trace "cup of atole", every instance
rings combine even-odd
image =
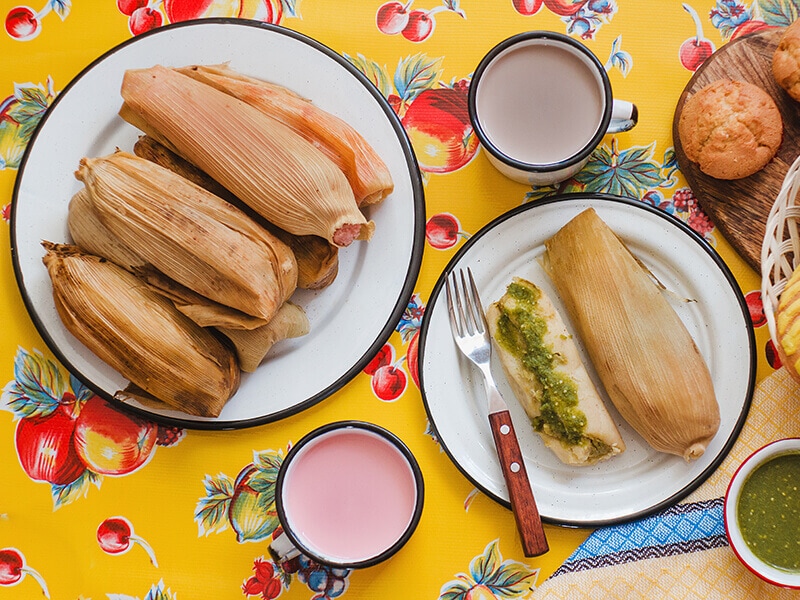
[[[614,99],[610,82],[604,66],[585,45],[566,35],[545,31],[530,31],[510,37],[493,47],[480,62],[471,80],[469,95],[469,112],[472,126],[491,163],[503,174],[515,181],[537,186],[550,185],[570,178],[586,165],[590,155],[607,133],[615,133],[632,129],[638,121],[638,109],[633,103]]]
[[[411,451],[396,435],[377,425],[361,421],[341,421],[322,426],[306,435],[290,449],[279,470],[276,487],[276,508],[283,531],[269,546],[270,555],[277,564],[289,564],[301,554],[318,563],[338,568],[356,569],[373,566],[391,557],[402,548],[412,535],[420,519],[423,507],[424,485],[421,470]]]
[[[800,590],[800,438],[787,438],[770,443],[756,451],[743,461],[732,478],[726,493],[724,507],[724,519],[726,534],[732,550],[745,567],[762,579],[776,586]]]

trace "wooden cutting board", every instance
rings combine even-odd
[[[673,141],[679,167],[702,208],[725,237],[751,267],[760,273],[760,256],[768,215],[790,166],[800,153],[800,102],[794,101],[774,80],[771,67],[772,57],[784,28],[774,28],[750,34],[727,43],[705,61],[692,77],[678,100],[673,123]],[[694,93],[709,83],[724,78],[745,81],[759,86],[773,97],[783,117],[784,133],[783,141],[775,158],[761,171],[746,178],[728,181],[713,178],[701,172],[697,166],[685,157],[678,135],[677,125],[685,102]]]

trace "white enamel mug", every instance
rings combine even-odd
[[[421,470],[413,454],[399,438],[384,428],[368,422],[351,420],[326,424],[307,434],[289,451],[280,468],[276,485],[276,508],[283,532],[270,543],[269,551],[274,561],[291,572],[293,560],[302,555],[318,563],[341,569],[365,568],[386,560],[398,552],[410,538],[420,519],[423,506],[424,486]]]
[[[480,62],[472,78],[469,94],[469,112],[472,125],[491,163],[504,175],[518,182],[537,186],[550,185],[570,178],[585,166],[590,155],[606,134],[626,131],[634,127],[638,120],[638,109],[634,103],[614,99],[609,78],[602,63],[585,45],[563,34],[545,31],[530,31],[513,36],[497,44]]]

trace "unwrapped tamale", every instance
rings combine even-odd
[[[610,398],[623,418],[656,450],[678,455],[690,460],[700,457],[719,428],[720,414],[708,366],[683,322],[651,275],[593,209],[589,208],[577,215],[546,242],[543,263],[556,288]]]
[[[501,298],[488,307],[486,315],[492,339],[514,394],[525,410],[534,428],[547,446],[566,464],[590,465],[625,451],[625,444],[588,374],[572,337],[549,297],[537,286],[523,278],[514,278]]]

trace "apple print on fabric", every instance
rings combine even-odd
[[[165,24],[201,18],[218,17],[230,17],[256,20],[273,24],[280,24],[284,16],[291,17],[298,17],[297,6],[299,0],[117,0],[117,7],[120,13],[127,17],[129,30],[135,36]]]
[[[51,12],[57,14],[63,22],[69,14],[71,6],[70,0],[50,0],[38,11],[26,5],[15,6],[8,11],[5,18],[5,32],[13,39],[19,41],[28,41],[37,37],[42,30],[42,19]]]
[[[409,0],[406,4],[396,1],[390,1],[380,6],[376,15],[376,25],[381,32],[388,35],[395,35],[400,34],[409,41],[416,43],[422,42],[430,37],[435,29],[436,23],[435,15],[444,11],[454,13],[464,19],[467,17],[464,11],[460,9],[458,0],[443,0],[442,5],[427,9],[418,8],[412,9],[413,0]]]
[[[36,582],[45,598],[51,598],[44,578],[37,571],[27,565],[24,555],[17,548],[4,548],[0,550],[0,588],[16,586],[23,583],[28,575]],[[35,597],[35,593],[29,593],[27,597]],[[24,590],[19,590],[24,594]]]
[[[593,39],[603,24],[609,22],[617,11],[616,1],[612,0],[511,0],[515,11],[522,15],[531,16],[539,12],[543,7],[560,17],[566,25],[566,32],[571,35],[577,35],[584,39]]]
[[[482,554],[476,556],[471,560],[468,573],[460,573],[452,580],[443,585],[440,591],[439,600],[499,600],[529,597],[534,589],[539,573],[539,569],[531,569],[522,563],[511,560],[504,560],[499,550],[499,539],[488,543]]]
[[[13,413],[16,424],[14,441],[21,468],[34,481],[49,484],[55,509],[87,495],[90,483],[100,488],[103,476],[122,476],[135,472],[149,462],[158,446],[173,446],[186,435],[183,429],[163,426],[121,411],[95,394],[71,375],[64,377],[58,365],[38,352],[19,349],[15,358],[14,379],[6,385],[0,398],[5,409]]]
[[[423,176],[433,173],[444,174],[456,171],[467,165],[475,156],[478,150],[478,140],[471,126],[468,110],[468,80],[461,78],[448,83],[441,81],[443,71],[442,58],[430,58],[422,53],[401,59],[391,77],[386,68],[360,55],[356,57],[343,55],[349,61],[374,83],[398,115],[413,145]]]
[[[203,483],[206,493],[197,503],[194,516],[199,536],[207,536],[213,533],[220,533],[230,528],[235,532],[237,543],[270,541],[282,532],[275,505],[275,497],[278,472],[287,450],[266,450],[254,452],[252,462],[242,468],[235,479],[223,473],[205,476]],[[327,567],[301,556],[280,567],[259,557],[254,564],[254,575],[244,581],[242,589],[246,596],[267,593],[267,598],[278,597],[268,595],[290,586],[293,576],[314,591],[314,600],[331,600],[341,595],[348,587],[350,570]],[[271,581],[277,578],[281,587]]]

